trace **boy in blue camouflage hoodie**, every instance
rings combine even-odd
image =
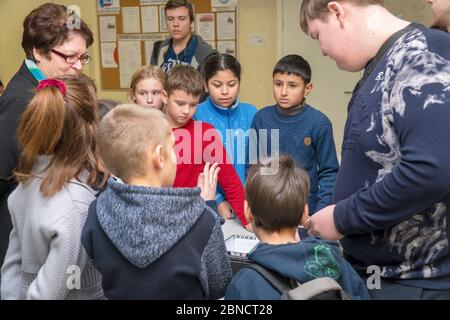
[[[295,162],[291,157],[284,156],[273,159],[279,163],[275,174],[268,174],[269,165],[253,165],[249,172],[246,184],[246,204],[245,213],[247,221],[252,224],[253,229],[261,242],[248,256],[249,260],[283,276],[304,283],[317,278],[329,277],[337,281],[346,292],[354,299],[368,299],[368,291],[360,277],[343,258],[336,242],[324,241],[319,238],[298,235],[298,225],[305,223],[308,217],[308,208],[307,201],[309,189],[309,177],[305,171],[296,167]],[[243,268],[234,277],[227,290],[225,300],[271,300],[280,299],[281,294],[254,269]]]

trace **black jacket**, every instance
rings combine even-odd
[[[4,257],[8,246],[9,235],[12,228],[11,221],[7,206],[7,198],[17,185],[11,178],[18,161],[19,149],[16,137],[16,132],[22,115],[28,103],[34,95],[34,90],[37,86],[38,82],[29,71],[24,62],[19,70],[10,81],[4,93],[0,98],[0,265],[3,264]]]

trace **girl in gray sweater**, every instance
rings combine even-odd
[[[13,225],[6,257],[1,270],[1,299],[102,299],[101,275],[91,265],[81,244],[81,232],[86,219],[89,204],[95,199],[95,192],[92,187],[101,187],[107,177],[101,168],[95,139],[95,133],[98,121],[98,104],[96,96],[86,77],[65,77],[58,80],[44,80],[39,84],[37,93],[28,105],[18,128],[18,141],[22,149],[16,174],[19,185],[8,199],[8,206]]]

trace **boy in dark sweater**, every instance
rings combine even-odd
[[[300,239],[297,233],[297,225],[305,223],[308,217],[308,207],[306,203],[309,189],[309,178],[305,171],[296,167],[294,160],[287,156],[283,156],[278,159],[278,171],[268,175],[269,165],[256,165],[251,167],[246,184],[246,191],[245,214],[257,236],[261,241],[254,251],[249,254],[249,260],[277,273],[285,277],[291,278],[303,283],[321,277],[329,277],[335,279],[348,294],[354,299],[368,299],[368,291],[360,277],[343,258],[336,242],[324,241],[316,237],[307,237]],[[281,294],[254,269],[243,268],[236,274],[228,288],[225,299],[235,300],[264,299],[279,299]]]
[[[277,103],[276,105],[267,107],[260,110],[255,115],[252,126],[255,131],[258,143],[250,143],[250,147],[259,145],[259,159],[266,156],[273,156],[278,153],[292,156],[298,165],[308,172],[311,183],[311,188],[308,200],[309,209],[311,214],[330,204],[336,175],[339,168],[333,136],[331,122],[324,114],[307,104],[305,98],[312,91],[311,74],[311,69],[307,61],[297,55],[288,55],[280,60],[276,65],[273,71],[273,81],[274,97]],[[255,159],[249,159],[250,163],[255,163]],[[256,153],[250,149],[250,156]]]
[[[105,164],[116,178],[110,178],[106,190],[91,204],[82,237],[82,243],[97,269],[102,273],[104,294],[109,299],[217,299],[223,297],[225,289],[231,278],[231,269],[218,216],[213,209],[218,170],[217,164],[207,165],[199,178],[199,188],[172,188],[176,173],[175,139],[166,116],[158,110],[134,105],[122,105],[111,110],[101,121],[98,131],[98,145]]]

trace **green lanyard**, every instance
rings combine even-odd
[[[28,69],[35,79],[39,82],[46,79],[46,77],[38,67],[34,61],[27,59],[26,58],[25,62]]]

